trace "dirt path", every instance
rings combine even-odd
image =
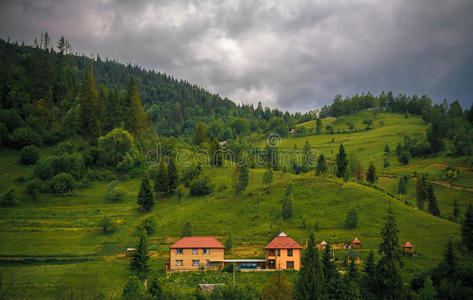
[[[435,181],[432,180],[428,181],[439,185],[441,185],[450,188],[460,190],[464,190],[473,192],[473,188],[471,187],[465,187],[453,185],[446,182],[440,181]]]

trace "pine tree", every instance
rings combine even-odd
[[[424,208],[424,203],[426,199],[425,182],[425,177],[423,174],[421,177],[417,177],[416,188],[416,195],[417,205],[419,209],[423,210]]]
[[[125,286],[122,291],[122,298],[125,300],[129,300],[142,299],[144,295],[144,290],[143,292],[142,286],[139,280],[136,276],[131,276],[127,282]]]
[[[376,170],[374,165],[372,161],[371,160],[366,176],[366,180],[372,184],[377,180]]]
[[[171,157],[168,164],[167,171],[167,176],[169,188],[169,192],[171,192],[172,193],[176,188],[178,184],[179,176],[177,168],[173,157]]]
[[[318,250],[316,247],[315,240],[313,233],[311,232],[307,247],[304,252],[301,261],[301,267],[298,275],[298,279],[296,285],[296,299],[307,300],[314,300],[327,299],[324,275],[322,265],[320,261]]]
[[[163,292],[158,279],[155,277],[154,277],[151,282],[150,286],[149,287],[149,291],[153,298],[158,300],[163,298],[162,297]]]
[[[407,194],[407,185],[406,178],[402,176],[402,177],[399,178],[398,191],[399,194]]]
[[[458,219],[459,214],[460,214],[456,198],[454,201],[454,204],[453,215],[456,222]]]
[[[322,254],[322,262],[324,274],[325,283],[328,284],[336,274],[337,273],[337,269],[335,264],[332,260],[331,246],[328,242]]]
[[[390,153],[390,149],[388,144],[386,144],[384,150],[385,153]]]
[[[432,183],[429,183],[427,187],[426,196],[426,197],[428,201],[428,212],[435,216],[440,216],[440,211],[438,205],[433,189]]]
[[[156,192],[160,192],[165,193],[169,191],[169,182],[167,168],[165,164],[164,159],[162,158],[158,167],[154,180],[154,191]]]
[[[192,235],[192,226],[190,222],[186,222],[183,227],[182,231],[181,232],[181,237],[191,237]]]
[[[123,114],[125,126],[126,130],[135,135],[139,133],[148,127],[149,123],[148,115],[143,112],[142,104],[139,95],[134,78],[132,77],[130,80],[127,91],[126,97],[124,101],[124,110]]]
[[[317,118],[316,123],[316,133],[319,134],[321,133],[322,126],[322,122],[321,118]]]
[[[377,265],[376,271],[378,290],[379,295],[384,299],[401,299],[403,295],[403,283],[399,269],[401,261],[401,252],[398,240],[398,231],[394,211],[390,203],[389,205],[385,223],[381,233],[382,242],[379,246],[379,254],[382,256]]]
[[[205,142],[207,141],[207,136],[205,127],[203,123],[201,122],[199,122],[196,127],[193,139],[194,144],[196,145],[200,145]]]
[[[282,208],[282,216],[284,220],[290,219],[292,217],[293,213],[293,199],[292,184],[289,184],[286,189],[286,192],[285,197],[283,201]]]
[[[240,168],[239,166],[239,172],[238,183],[236,187],[236,193],[239,194],[245,190],[248,184],[249,180],[249,171],[248,166],[245,162]]]
[[[318,176],[323,173],[326,173],[327,171],[327,166],[326,161],[323,154],[321,154],[318,159],[317,165],[316,168],[316,175]]]
[[[446,278],[453,281],[456,279],[457,267],[457,259],[455,254],[453,250],[453,246],[451,240],[449,240],[446,251],[445,252],[443,257],[444,259],[443,263],[442,263]]]
[[[348,162],[347,160],[347,156],[344,148],[343,143],[341,143],[339,148],[339,152],[336,157],[336,161],[337,167],[336,176],[342,178],[344,177],[347,171]]]
[[[122,122],[122,115],[120,99],[117,87],[112,88],[114,89],[110,89],[108,94],[105,100],[104,125],[105,130],[110,131],[120,126]]]
[[[472,203],[470,203],[465,213],[464,220],[463,218],[461,229],[462,237],[462,241],[468,250],[473,250],[473,208],[471,204]]]
[[[222,148],[220,144],[217,140],[218,139],[214,139],[211,144],[210,147],[211,163],[214,166],[219,167],[223,166],[223,155]]]
[[[374,254],[373,250],[370,250],[369,254],[365,263],[363,271],[363,277],[362,284],[365,298],[369,298],[370,299],[375,297],[368,297],[368,295],[372,295],[376,294],[377,290],[376,289],[377,280],[376,273],[376,265],[374,259]]]
[[[146,234],[144,231],[140,234],[138,243],[135,250],[132,255],[132,258],[130,262],[130,268],[134,271],[136,271],[139,275],[143,276],[149,269],[147,263],[149,259],[148,250],[148,244]]]
[[[349,265],[347,274],[351,282],[352,281],[353,281],[357,283],[357,285],[359,284],[360,276],[359,272],[355,264],[355,260],[353,259],[351,259],[350,265]]]
[[[95,80],[93,74],[92,69],[89,69],[86,73],[85,77],[82,83],[80,96],[79,100],[80,104],[79,118],[80,122],[81,134],[86,137],[97,139],[101,134],[101,126],[99,118],[99,109],[97,100],[98,96],[97,92],[95,88]]]
[[[263,176],[263,184],[265,189],[268,191],[270,186],[273,181],[273,174],[271,168],[267,168]]]
[[[436,296],[437,294],[435,288],[433,287],[433,283],[430,277],[431,276],[427,276],[424,281],[423,287],[419,290],[418,297],[415,299],[424,300],[432,300],[437,299]]]
[[[230,233],[225,243],[225,251],[227,252],[231,252],[233,245],[232,237],[231,233]]]
[[[148,211],[153,207],[154,203],[154,197],[151,191],[151,189],[149,181],[147,177],[144,177],[142,181],[138,195],[137,203],[140,205],[142,211]]]

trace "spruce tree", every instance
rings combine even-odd
[[[158,192],[165,193],[169,191],[169,182],[167,168],[165,164],[164,159],[162,158],[158,167],[154,180],[154,188],[155,192]]]
[[[179,176],[178,171],[176,166],[175,161],[173,157],[171,157],[168,164],[167,171],[167,179],[169,188],[169,192],[171,192],[172,193],[176,188],[178,184]]]
[[[126,97],[124,101],[124,117],[125,129],[131,133],[135,135],[142,131],[147,127],[149,122],[148,117],[143,111],[141,100],[136,85],[134,78],[132,77],[130,80],[127,91]]]
[[[231,233],[230,233],[225,243],[225,252],[231,252],[233,245],[232,237]]]
[[[376,170],[374,165],[372,161],[371,160],[366,176],[366,180],[372,184],[377,180]]]
[[[320,117],[318,119],[317,117],[316,124],[316,133],[319,134],[321,133],[322,125],[322,121]]]
[[[473,250],[473,208],[471,204],[472,203],[470,203],[465,213],[462,223],[461,227],[462,241],[464,245],[469,251]]]
[[[440,211],[438,205],[433,189],[432,183],[429,183],[427,187],[426,196],[426,197],[428,201],[428,212],[435,216],[440,216]]]
[[[239,173],[238,182],[236,188],[236,193],[239,194],[243,192],[246,188],[248,184],[249,180],[249,171],[247,163],[245,163],[240,167],[239,168]]]
[[[301,260],[301,267],[298,275],[298,279],[296,285],[296,299],[305,300],[315,300],[328,299],[325,284],[323,269],[319,256],[318,250],[316,246],[313,232],[311,232],[307,247],[304,251]]]
[[[181,237],[191,237],[192,235],[192,226],[190,222],[186,222],[183,227],[182,231],[181,232]]]
[[[218,139],[214,139],[211,144],[210,147],[210,153],[211,159],[210,163],[214,166],[219,167],[223,166],[223,157],[222,148],[220,144],[217,140]]]
[[[347,158],[343,144],[342,142],[339,147],[339,152],[336,157],[336,161],[337,167],[336,176],[344,179],[345,173],[346,175],[348,163]]]
[[[376,272],[376,265],[374,259],[374,254],[373,250],[370,250],[369,254],[366,260],[363,270],[362,284],[363,288],[363,295],[367,298],[371,299],[374,298],[374,293],[375,295],[377,291],[376,288],[377,281]],[[373,297],[369,297],[370,294]]]
[[[196,127],[193,139],[194,144],[196,145],[200,145],[205,142],[207,141],[207,136],[205,127],[203,123],[201,122],[199,122]]]
[[[456,222],[458,219],[459,214],[460,214],[458,206],[457,201],[458,200],[454,199],[454,204],[453,215]]]
[[[149,181],[147,177],[144,177],[142,181],[138,195],[137,203],[140,205],[142,211],[148,211],[153,207],[154,203],[154,197],[151,191],[151,189]]]
[[[110,131],[120,126],[122,122],[122,115],[120,99],[117,87],[113,87],[115,88],[109,90],[108,94],[106,97],[105,101],[104,124],[104,128],[106,131]]]
[[[398,189],[398,193],[401,194],[407,194],[407,185],[406,178],[402,176],[399,179]]]
[[[385,223],[381,233],[382,242],[379,246],[378,252],[382,256],[377,265],[376,271],[378,291],[380,297],[384,299],[401,299],[404,293],[403,283],[399,268],[400,268],[401,258],[401,252],[398,240],[398,231],[394,211],[390,203],[389,205]]]
[[[318,176],[323,173],[326,173],[327,171],[327,166],[325,158],[323,154],[321,154],[318,159],[317,165],[316,168],[316,175]]]
[[[335,264],[332,260],[331,246],[328,242],[322,254],[322,262],[324,275],[325,283],[328,284],[336,274],[337,273],[337,269]]]
[[[163,292],[158,279],[155,276],[151,281],[149,288],[149,291],[153,298],[154,299],[158,299],[156,300],[162,299],[163,295]]]
[[[144,276],[149,269],[147,263],[149,259],[148,251],[147,247],[148,247],[147,237],[145,232],[144,231],[140,233],[140,234],[137,246],[136,245],[136,250],[133,252],[131,261],[130,262],[130,267],[133,271],[137,272],[140,276]]]
[[[97,92],[95,88],[95,81],[91,67],[87,71],[81,86],[81,91],[79,99],[80,105],[79,118],[81,133],[84,136],[89,138],[96,139],[101,135],[101,125],[99,117],[98,96]]]
[[[419,177],[417,177],[416,188],[416,193],[417,207],[422,210],[424,209],[424,203],[426,199],[425,180],[425,176],[423,175]]]

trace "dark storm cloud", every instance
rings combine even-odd
[[[155,69],[192,82],[237,101],[255,103],[260,100],[267,105],[293,111],[314,109],[330,102],[335,94],[349,95],[370,91],[376,94],[382,90],[392,90],[396,93],[428,94],[438,102],[444,98],[461,100],[464,105],[471,105],[473,97],[473,40],[471,32],[473,25],[473,2],[469,0],[363,1],[246,1],[226,0],[204,1],[169,0],[165,1],[76,1],[31,0],[27,1],[2,1],[0,5],[0,28],[4,37],[30,42],[43,31],[48,31],[55,39],[64,34],[76,51],[88,54],[93,53]]]

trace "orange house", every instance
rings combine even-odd
[[[224,261],[224,254],[225,246],[213,237],[185,237],[174,243],[170,248],[170,259],[166,266],[166,270],[171,271],[187,271],[203,269],[218,269],[223,267]]]
[[[264,248],[266,253],[266,269],[290,269],[299,270],[300,268],[301,246],[291,238],[283,232],[276,237]]]

